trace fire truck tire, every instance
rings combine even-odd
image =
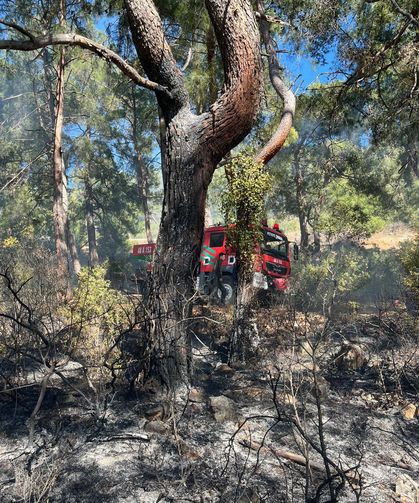
[[[224,275],[223,278],[223,283],[227,293],[226,292],[225,303],[226,305],[230,305],[234,303],[236,295],[236,285],[232,277]],[[218,290],[217,295],[220,300],[221,300],[221,292],[222,291]]]

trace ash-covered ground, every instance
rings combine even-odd
[[[107,403],[100,421],[80,392],[94,400],[93,390],[80,388],[76,371],[68,377],[69,386],[63,387],[62,380],[50,380],[44,400],[36,418],[32,446],[28,436],[29,419],[39,395],[39,385],[31,383],[15,392],[0,395],[0,502],[132,503],[183,502],[263,502],[267,503],[317,501],[362,502],[415,502],[418,497],[419,452],[418,433],[418,350],[415,320],[401,305],[371,314],[359,314],[327,320],[319,314],[303,314],[278,306],[258,309],[256,322],[259,336],[259,348],[247,364],[227,365],[227,335],[232,323],[229,310],[205,307],[197,307],[194,346],[194,377],[189,387],[180,385],[176,395],[163,394],[156,382],[136,383],[133,394],[127,395],[128,387],[121,384],[112,394],[108,388],[96,389],[98,404],[106,396]]]

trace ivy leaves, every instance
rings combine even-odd
[[[272,184],[272,178],[266,171],[262,163],[257,163],[252,156],[242,153],[233,158],[226,168],[226,174],[228,186],[221,198],[221,208],[226,225],[236,224],[229,227],[227,235],[227,241],[229,245],[235,248],[240,260],[240,270],[242,274],[250,274],[253,269],[253,258],[256,245],[261,239],[260,223],[264,215],[264,205],[266,196]]]

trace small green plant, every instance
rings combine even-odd
[[[98,266],[92,269],[83,268],[79,275],[78,284],[74,291],[72,299],[62,310],[61,314],[68,324],[76,328],[80,333],[80,338],[77,344],[76,352],[80,352],[87,364],[94,368],[105,370],[102,364],[111,359],[118,359],[117,349],[113,346],[116,336],[121,332],[128,321],[127,316],[129,312],[126,298],[118,291],[112,288],[109,280],[105,278],[106,270],[105,266]]]
[[[5,249],[10,249],[15,248],[19,245],[19,241],[16,237],[12,236],[9,237],[3,240],[2,247]]]
[[[411,293],[417,305],[419,302],[419,229],[414,239],[414,240],[403,243],[400,252],[400,259],[405,272],[404,283],[406,287]]]
[[[253,258],[255,251],[255,245],[261,240],[260,223],[264,214],[264,205],[266,196],[272,184],[271,176],[265,170],[261,163],[257,163],[251,155],[241,153],[232,160],[226,168],[226,174],[228,182],[227,190],[222,195],[221,208],[227,225],[231,225],[227,234],[228,244],[236,249],[240,259],[240,273],[247,275],[253,270]]]

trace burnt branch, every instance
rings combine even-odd
[[[27,322],[17,317],[11,315],[7,313],[0,312],[0,316],[13,322],[25,329],[33,333],[39,337],[47,348],[50,344],[50,342],[45,335],[36,326],[33,319],[33,314],[32,310],[23,300],[19,295],[20,292],[24,285],[25,285],[33,278],[30,278],[22,284],[19,288],[14,288],[12,280],[7,272],[0,272],[0,277],[4,279],[6,284],[6,287],[11,294],[14,300],[27,314]]]

